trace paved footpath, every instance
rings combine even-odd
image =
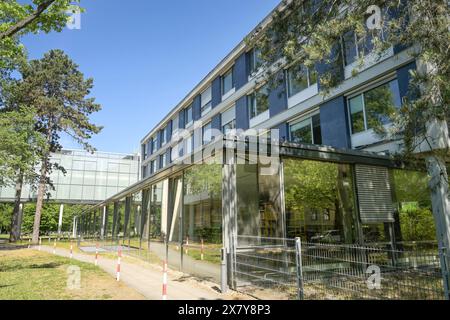
[[[212,288],[217,285],[207,282],[200,282],[185,276],[179,272],[169,270],[168,275],[168,286],[167,288],[168,300],[220,300],[249,299],[249,297],[230,291],[226,294],[222,294]],[[162,300],[162,281],[163,277],[162,268],[145,262],[133,263],[121,260],[121,268],[120,281],[139,292],[150,300]],[[99,253],[98,266],[115,278],[116,272],[117,260],[103,258]],[[83,262],[94,263],[94,256],[76,252],[73,252],[73,258]],[[60,256],[69,257],[70,255],[69,250],[57,248],[55,253]],[[49,253],[53,253],[53,247],[47,246],[42,246],[41,250]]]

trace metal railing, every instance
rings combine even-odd
[[[394,250],[385,245],[379,246],[374,245],[366,246],[300,242],[300,238],[294,239],[254,237],[250,236],[238,236],[233,270],[237,289],[261,298],[284,299],[403,299],[438,300],[445,299],[446,295],[441,268],[441,256],[436,244],[402,243]]]

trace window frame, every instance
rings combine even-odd
[[[203,116],[209,112],[212,108],[212,87],[211,85],[200,94],[201,100],[201,116]],[[210,98],[205,104],[203,97],[203,95],[208,91],[210,91]]]
[[[378,88],[382,86],[387,85],[394,81],[397,81],[397,86],[399,86],[398,79],[395,75],[393,75],[386,78],[368,85],[361,88],[356,92],[354,92],[345,97],[346,105],[348,116],[348,123],[350,131],[351,136],[361,134],[368,131],[374,129],[368,127],[367,120],[366,107],[365,94],[370,91]],[[350,106],[350,100],[357,97],[362,96],[363,113],[364,125],[364,130],[353,134],[351,113]],[[400,90],[398,93],[400,96],[400,102],[401,100]]]
[[[264,84],[258,88],[248,95],[247,96],[247,104],[249,115],[248,115],[250,120],[255,118],[261,115],[270,109],[269,100],[268,102],[269,96],[269,94],[266,94],[267,98],[267,108],[263,111],[259,113],[256,112],[258,108],[257,99],[257,94],[259,94],[261,90],[266,90],[267,88],[267,84]],[[253,117],[252,115],[252,111],[255,111],[255,115]]]
[[[213,141],[212,132],[212,121],[210,121],[202,127],[202,145],[204,145],[208,144]],[[205,140],[205,132],[206,130],[210,130],[210,140],[208,141]],[[210,126],[209,127],[209,128],[206,127]]]
[[[286,78],[286,82],[287,89],[288,99],[306,90],[312,86],[318,83],[318,78],[317,71],[315,71],[316,75],[316,81],[313,83],[311,83],[311,69],[305,66],[303,64],[302,67],[306,68],[306,80],[307,84],[306,88],[303,89],[292,94],[292,90],[291,86],[292,80],[290,74],[290,70],[293,70],[291,69],[298,66],[295,65],[288,68],[285,70]]]
[[[233,70],[234,66],[233,66],[227,70],[221,77],[221,90],[222,96],[224,96],[228,93],[233,90],[234,86],[234,79]],[[229,75],[231,78],[231,86],[229,90],[225,92],[225,80]]]
[[[316,138],[314,135],[314,123],[313,118],[317,116],[321,117],[320,116],[320,112],[321,111],[317,110],[314,112],[310,113],[307,115],[296,119],[290,122],[289,121],[288,135],[289,141],[296,143],[302,143],[316,145],[320,145],[323,143],[317,143]],[[308,120],[309,121],[308,125],[310,129],[311,137],[311,142],[298,142],[294,141],[292,134],[292,130],[290,129],[295,125]]]
[[[184,117],[185,128],[186,128],[190,127],[193,123],[193,105],[192,102],[189,106],[184,109]],[[189,117],[191,118],[189,122],[188,120],[188,116],[189,112],[191,116]]]

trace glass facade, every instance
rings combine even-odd
[[[367,244],[386,247],[404,247],[426,243],[430,246],[435,246],[435,232],[426,172],[396,169],[396,164],[385,159],[384,165],[358,164],[359,156],[354,154],[347,155],[346,161],[341,160],[342,152],[336,154],[309,146],[307,155],[296,154],[295,147],[285,155],[274,158],[258,155],[258,162],[253,162],[245,156],[245,161],[232,164],[208,164],[198,163],[185,167],[174,166],[168,174],[143,183],[138,191],[135,186],[129,195],[101,205],[106,207],[105,241],[113,245],[122,244],[128,247],[127,251],[148,259],[166,259],[172,268],[194,275],[208,278],[218,283],[220,279],[221,248],[225,247],[230,254],[237,248],[241,250],[254,245],[266,245],[266,239],[292,239],[299,236],[306,244]],[[99,237],[101,207],[84,213],[79,217],[84,221],[78,231],[85,237]],[[360,186],[361,177],[374,180],[367,183],[368,187],[376,185],[377,175],[367,176],[361,167],[386,173],[386,189],[380,190],[374,189],[368,194],[361,193]],[[392,212],[385,216],[385,212],[363,213],[361,208],[368,203],[379,207],[386,204],[379,201],[387,201]],[[370,196],[388,190],[385,198]],[[227,268],[234,268],[231,262]]]
[[[66,174],[60,171],[55,171],[51,173],[50,178],[54,184],[55,190],[49,190],[50,196],[50,200],[66,202],[95,202],[102,201],[110,197],[129,186],[137,182],[139,178],[139,159],[138,155],[127,155],[97,152],[94,155],[84,151],[68,150],[64,150],[59,153],[52,154],[51,161],[61,166],[66,170]],[[24,185],[22,196],[23,200],[36,199],[37,193],[30,188],[32,187]],[[0,199],[5,200],[14,198],[14,188],[0,188]]]

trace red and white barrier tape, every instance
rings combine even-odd
[[[99,265],[98,264],[98,253],[99,245],[97,242],[96,246],[95,259],[95,266]]]
[[[122,249],[120,245],[118,248],[118,258],[117,263],[116,276],[116,280],[119,281],[120,281],[121,261],[122,253]]]
[[[163,264],[163,281],[162,296],[162,300],[167,300],[167,279],[168,281],[167,274],[167,261],[164,261]]]

